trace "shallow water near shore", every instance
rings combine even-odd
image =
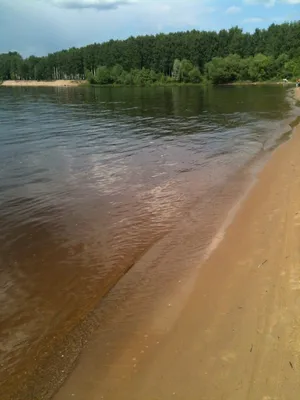
[[[151,278],[142,283],[145,295],[154,296],[165,290],[169,281],[201,259],[228,211],[251,179],[253,168],[274,147],[297,114],[288,88],[280,86],[239,87],[113,88],[0,88],[0,160],[1,182],[0,199],[1,211],[0,238],[1,242],[0,267],[0,362],[1,366],[0,383],[4,399],[17,398],[17,388],[25,387],[40,364],[46,365],[55,351],[70,333],[101,300],[110,289],[152,249],[151,266],[159,268],[160,260],[168,253],[168,266],[163,274],[153,268]],[[121,300],[124,293],[115,294]],[[110,304],[109,313],[115,308]]]

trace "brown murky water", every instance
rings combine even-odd
[[[172,252],[167,271],[159,279],[163,289],[183,265],[181,261],[187,256],[200,258],[223,220],[226,213],[244,187],[249,177],[249,167],[274,145],[282,133],[288,129],[287,121],[293,118],[294,110],[286,88],[279,87],[212,88],[89,88],[79,89],[0,88],[0,365],[0,399],[19,398],[33,398],[31,382],[38,370],[46,368],[56,350],[104,296],[153,246],[157,247],[151,266],[157,266],[166,249]],[[150,280],[142,283],[148,296],[156,296],[156,270]]]

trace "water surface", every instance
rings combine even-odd
[[[281,86],[261,87],[238,87],[114,88],[0,88],[0,303],[0,389],[4,398],[18,398],[16,388],[22,388],[39,364],[45,365],[59,344],[99,302],[108,290],[155,244],[168,235],[167,247],[174,248],[174,262],[169,263],[166,285],[172,274],[177,274],[176,265],[179,256],[171,234],[177,230],[177,241],[181,243],[181,254],[187,250],[199,256],[203,253],[231,205],[242,190],[249,170],[267,152],[274,147],[296,112],[286,88]],[[177,228],[182,226],[185,230],[181,238]],[[155,294],[155,278],[150,286]],[[154,260],[153,264],[159,269],[160,264]]]

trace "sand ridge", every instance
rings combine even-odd
[[[300,87],[297,87],[295,91],[295,97],[297,101],[300,101]]]
[[[7,87],[14,87],[18,86],[23,87],[75,87],[85,83],[85,81],[71,80],[60,80],[50,81],[22,80],[7,80],[2,82],[2,86]]]

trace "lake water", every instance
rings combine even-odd
[[[279,86],[244,87],[104,88],[0,88],[0,363],[0,391],[2,400],[33,398],[37,377],[41,381],[57,350],[99,303],[103,297],[129,270],[146,257],[151,265],[151,277],[143,281],[144,295],[153,298],[166,288],[171,280],[200,261],[228,212],[251,180],[257,166],[277,143],[283,133],[289,130],[288,122],[295,118],[296,112],[289,89]]]

